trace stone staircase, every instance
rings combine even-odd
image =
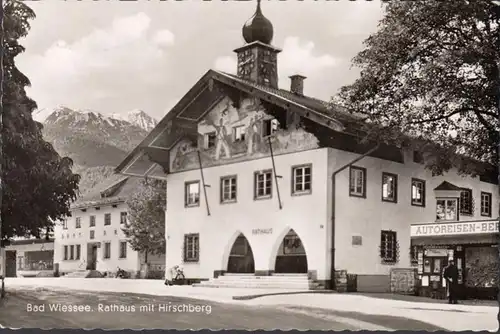
[[[80,271],[75,271],[62,276],[64,278],[100,278],[104,276],[98,271],[94,270],[78,270]]]
[[[272,289],[297,290],[318,290],[325,289],[318,283],[314,282],[308,278],[307,274],[274,274],[270,276],[256,276],[252,274],[235,274],[227,273],[223,275],[200,283],[193,284],[193,286],[201,287],[228,288],[250,288],[261,289],[265,288]]]

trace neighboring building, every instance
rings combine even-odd
[[[273,27],[263,16],[259,4],[256,14],[242,29],[247,44],[236,50],[238,61],[238,76],[209,70],[116,169],[121,174],[139,177],[149,176],[167,180],[167,211],[166,216],[167,266],[183,263],[186,277],[192,280],[205,280],[229,273],[244,273],[261,276],[283,273],[302,273],[327,288],[345,284],[345,272],[356,275],[357,291],[387,291],[391,288],[390,275],[393,268],[418,270],[423,284],[429,284],[422,252],[411,246],[411,236],[420,237],[424,226],[446,223],[439,231],[441,247],[458,250],[453,255],[459,257],[473,239],[489,248],[498,229],[491,213],[498,212],[498,198],[495,183],[486,182],[486,177],[460,177],[454,169],[443,176],[433,177],[431,171],[425,169],[419,153],[382,145],[377,149],[358,143],[351,125],[352,116],[339,109],[331,112],[327,103],[304,95],[304,76],[292,75],[290,91],[277,87],[277,56],[280,50],[270,45]],[[434,239],[419,238],[415,245],[434,249]],[[477,221],[478,230],[458,228],[465,221]],[[438,278],[451,253],[441,253]],[[462,258],[461,269],[470,264],[467,257]],[[425,236],[431,236],[434,227]]]
[[[43,234],[40,239],[32,238],[24,238],[18,237],[10,241],[9,245],[5,247],[6,262],[5,265],[5,277],[24,277],[47,276],[53,276],[54,269],[53,265],[54,251],[54,241],[52,233],[47,239]]]
[[[115,176],[86,195],[77,200],[71,207],[71,215],[61,224],[56,225],[54,229],[55,240],[54,245],[54,262],[58,264],[59,272],[64,273],[86,270],[96,270],[102,273],[115,273],[118,267],[135,275],[141,270],[141,266],[145,263],[145,256],[132,249],[122,229],[127,218],[128,208],[126,204],[127,199],[140,185],[141,180],[136,178],[124,178]],[[153,270],[164,271],[165,257],[148,255],[148,262]]]

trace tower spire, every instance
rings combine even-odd
[[[261,7],[261,0],[257,0],[257,7],[255,12],[253,16],[247,21],[243,27],[242,33],[245,41],[248,43],[259,41],[265,44],[270,44],[273,38],[273,26],[271,22],[263,15]]]

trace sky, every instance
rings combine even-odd
[[[132,110],[140,109],[158,119],[162,118],[209,69],[236,73],[236,58],[233,50],[245,44],[240,31],[244,24],[255,12],[256,1],[205,1],[197,0],[175,1],[151,1],[123,2],[114,0],[102,1],[79,1],[46,0],[28,3],[38,16],[31,22],[31,32],[21,42],[27,51],[16,58],[18,68],[30,78],[32,86],[26,91],[38,104],[37,120],[43,120],[54,108],[63,105],[73,109],[92,110],[106,114],[125,114]],[[273,45],[283,50],[278,57],[279,87],[288,89],[290,85],[289,75],[298,74],[305,75],[304,94],[327,100],[338,92],[339,87],[354,82],[359,72],[351,66],[351,60],[363,47],[363,41],[376,31],[382,12],[381,3],[376,1],[334,1],[318,0],[293,1],[262,0],[262,11],[274,26]]]

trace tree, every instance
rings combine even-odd
[[[2,201],[1,205],[2,239],[6,240],[14,236],[30,236],[40,237],[41,231],[51,231],[55,221],[68,215],[71,202],[77,199],[79,176],[72,173],[72,160],[66,157],[60,157],[53,147],[42,138],[42,124],[33,120],[32,113],[37,107],[36,103],[26,95],[25,87],[30,85],[29,79],[17,69],[14,58],[25,50],[19,43],[19,39],[27,35],[30,28],[29,21],[35,17],[34,13],[25,3],[15,0],[8,0],[3,3],[4,15],[2,40],[4,45],[3,52],[3,96],[2,163]]]
[[[342,105],[354,114],[358,124],[366,135],[365,139],[416,148],[424,153],[427,167],[435,174],[441,174],[456,166],[460,173],[475,175],[493,165],[498,174],[500,153],[499,118],[500,88],[500,13],[497,6],[489,0],[454,0],[450,1],[396,1],[385,5],[385,16],[379,24],[379,29],[365,41],[366,48],[353,59],[354,64],[361,68],[361,77],[352,84],[342,88],[338,98],[332,101]],[[500,325],[500,310],[497,319]]]
[[[148,260],[148,254],[165,254],[166,243],[165,238],[165,221],[166,199],[166,186],[165,182],[159,180],[145,179],[142,183],[140,188],[128,199],[126,203],[129,209],[127,222],[122,229],[129,240],[130,245],[135,251],[144,252],[146,265]]]
[[[484,171],[486,165],[471,163],[476,160],[494,167],[498,165],[498,155],[496,148],[499,139],[497,117],[499,74],[497,65],[499,61],[499,15],[493,4],[486,0],[458,1],[405,1],[391,2],[385,5],[385,16],[379,24],[379,29],[365,41],[366,48],[354,58],[353,64],[361,69],[360,78],[350,85],[341,88],[339,97],[332,102],[340,103],[356,115],[369,138],[400,145],[410,145],[408,138],[416,139],[410,142],[428,156],[427,165],[436,174],[441,174],[456,165],[460,172],[475,175],[478,171]]]

